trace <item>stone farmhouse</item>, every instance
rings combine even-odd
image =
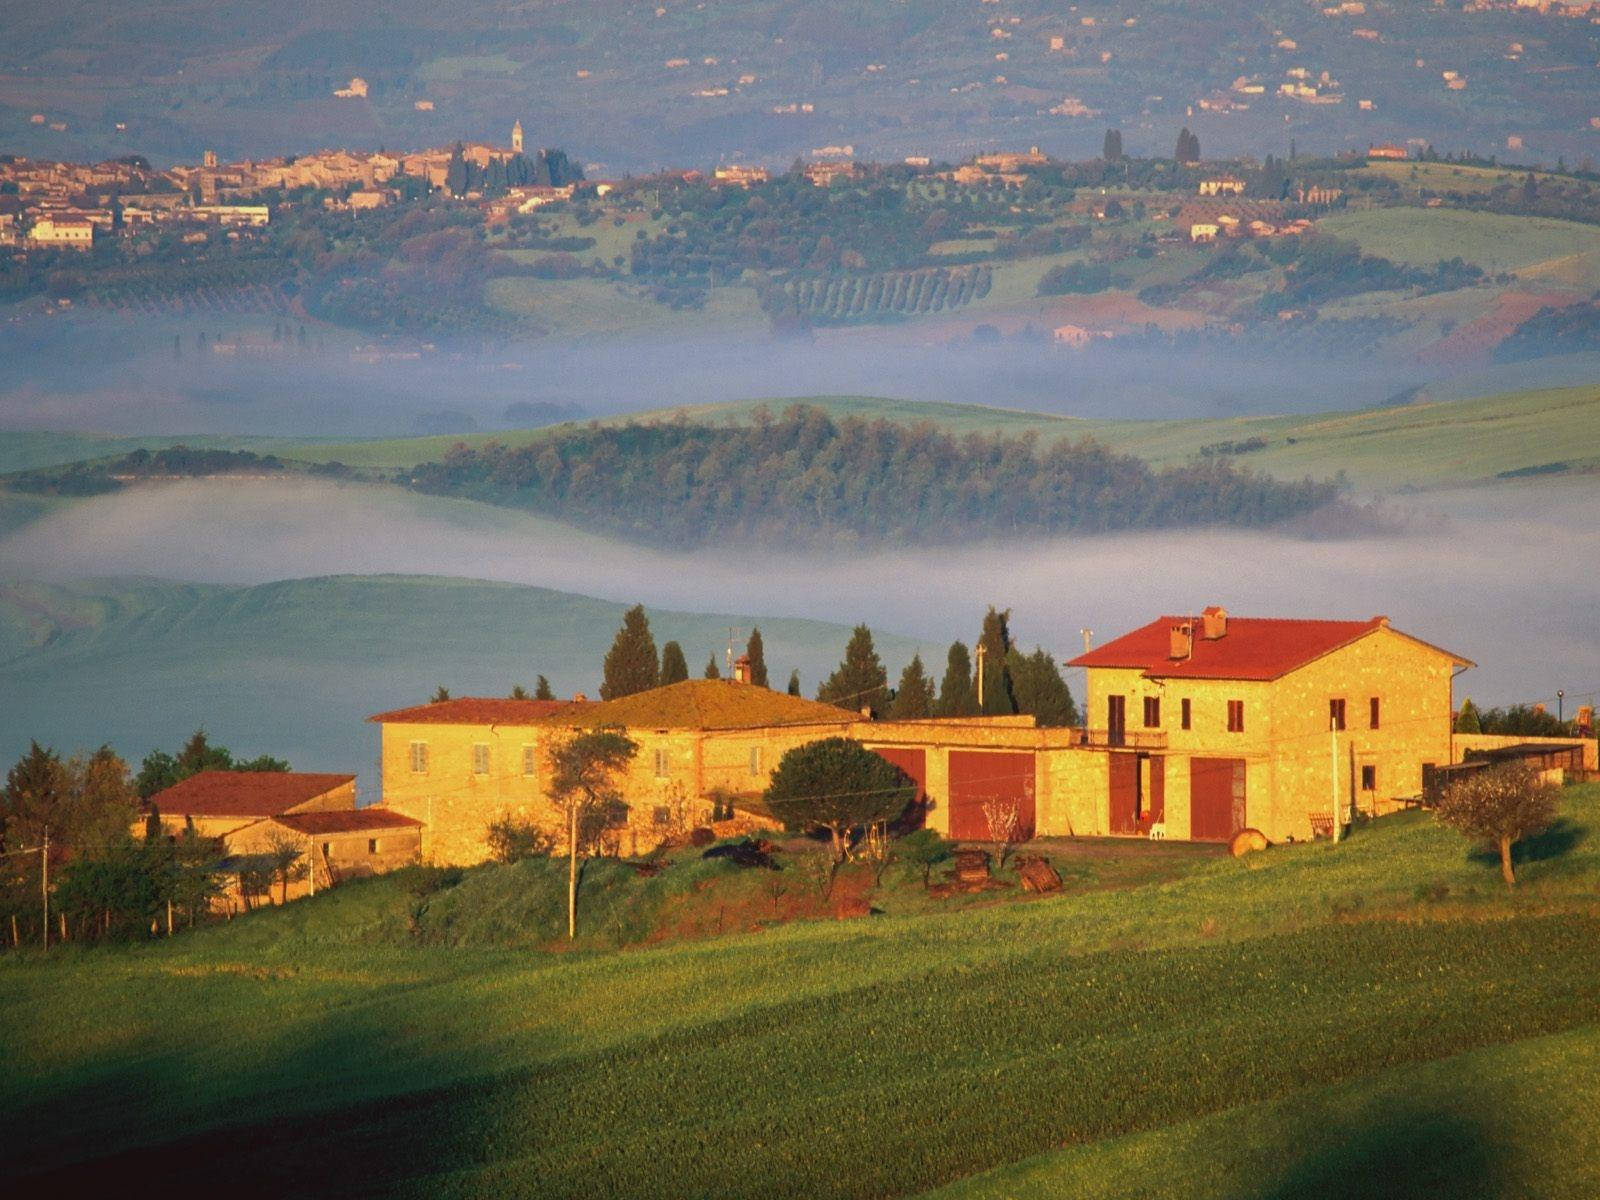
[[[1354,811],[1383,814],[1422,795],[1424,777],[1463,758],[1452,729],[1452,682],[1470,661],[1394,629],[1382,616],[1363,621],[1237,618],[1214,606],[1198,616],[1165,616],[1072,660],[1087,672],[1085,727],[1043,728],[1027,715],[890,721],[757,687],[741,679],[687,681],[607,702],[460,699],[380,713],[382,792],[386,807],[419,823],[425,861],[468,864],[487,857],[486,827],[500,815],[535,821],[561,840],[561,815],[546,794],[551,749],[580,729],[621,726],[640,746],[622,788],[627,811],[617,815],[612,842],[623,853],[641,852],[731,806],[746,829],[768,820],[760,798],[785,751],[825,737],[850,736],[901,767],[918,784],[921,821],[955,839],[987,839],[987,808],[1011,805],[1026,836],[1140,836],[1222,842],[1249,827],[1277,842],[1331,833],[1335,810],[1346,824]]]
[[[189,777],[149,798],[145,812],[156,811],[165,833],[175,838],[191,825],[199,834],[216,840],[236,874],[240,860],[266,852],[276,839],[301,844],[311,868],[309,878],[289,885],[290,898],[346,880],[381,873],[419,859],[421,823],[378,804],[358,808],[354,775],[290,772],[203,771]],[[135,824],[135,834],[143,833],[145,817]]]

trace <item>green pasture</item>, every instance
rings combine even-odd
[[[1514,273],[1528,286],[1590,290],[1600,289],[1600,227],[1569,221],[1440,208],[1400,207],[1343,212],[1318,220],[1317,229],[1358,242],[1364,252],[1407,265],[1426,266],[1457,257],[1478,265],[1489,274]]]
[[[1587,1106],[1593,1093],[1600,1024],[1599,787],[1569,788],[1558,825],[1526,847],[1518,891],[1505,893],[1493,862],[1419,812],[1365,824],[1351,839],[1202,862],[1163,882],[941,913],[806,922],[648,949],[564,954],[431,942],[401,877],[372,881],[155,944],[0,957],[0,997],[10,1058],[0,1083],[9,1147],[0,1174],[22,1193],[74,1194],[129,1178],[164,1194],[489,1196],[608,1194],[893,1196],[961,1183],[979,1195],[1352,1195],[1584,1195],[1600,1166]],[[585,890],[587,930],[605,931],[598,894]],[[472,871],[457,891],[504,868]]]

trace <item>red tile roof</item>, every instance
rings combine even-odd
[[[349,810],[311,811],[277,815],[274,819],[276,823],[306,834],[321,834],[404,828],[421,828],[423,822],[379,806]]]
[[[354,781],[355,775],[296,772],[260,772],[204,771],[189,777],[151,797],[146,804],[156,807],[163,816],[271,817],[283,813]]]
[[[1380,629],[1389,628],[1387,617],[1353,621],[1226,617],[1226,634],[1213,640],[1204,637],[1201,616],[1164,616],[1069,661],[1068,666],[1095,668],[1133,668],[1155,677],[1272,680]],[[1192,653],[1182,660],[1170,658],[1172,626],[1185,623],[1193,625]],[[1470,661],[1420,641],[1464,666]]]
[[[487,725],[532,725],[541,723],[544,719],[586,703],[582,701],[462,697],[379,713],[368,718],[368,722],[379,723]]]

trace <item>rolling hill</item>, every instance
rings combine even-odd
[[[976,404],[959,405],[853,396],[755,400],[665,409],[608,419],[607,424],[680,418],[698,423],[747,422],[759,406],[776,411],[791,403],[815,404],[832,415],[904,423],[930,421],[952,433],[1036,434],[1043,442],[1090,437],[1159,465],[1179,465],[1210,447],[1262,438],[1266,447],[1236,455],[1240,463],[1285,479],[1343,473],[1359,488],[1376,492],[1492,483],[1504,473],[1564,462],[1572,472],[1600,467],[1600,387],[1589,385],[1434,401],[1427,399],[1354,411],[1284,416],[1138,421],[1087,420]],[[442,457],[453,445],[530,445],[550,436],[548,428],[520,432],[300,446],[284,451],[308,461],[338,461],[368,470],[392,471]]]
[[[376,799],[377,731],[362,722],[371,713],[422,701],[439,684],[461,694],[505,695],[517,683],[532,690],[537,674],[546,674],[560,695],[597,692],[601,662],[627,605],[538,588],[458,579],[389,576],[294,579],[247,588],[137,580],[0,584],[0,760],[13,761],[34,737],[66,753],[107,743],[135,762],[154,747],[171,747],[198,726],[238,753],[286,756],[297,769],[358,771],[364,795]],[[772,675],[780,686],[797,667],[809,692],[839,661],[849,630],[822,622],[653,611],[652,624],[657,643],[676,638],[697,673],[712,652],[722,659],[730,625],[743,632],[759,622]],[[878,633],[878,650],[897,669],[916,648],[887,632]]]
[[[407,932],[438,902],[496,901],[533,865],[477,868],[461,883],[388,876],[153,945],[4,957],[0,982],[16,1052],[0,1084],[15,1146],[0,1175],[25,1189],[76,1192],[133,1176],[166,1194],[470,1196],[590,1194],[596,1181],[625,1196],[899,1196],[951,1185],[953,1195],[1356,1196],[1589,1196],[1600,1179],[1600,1156],[1589,1130],[1600,1022],[1595,787],[1568,789],[1556,831],[1529,846],[1515,895],[1500,887],[1493,864],[1422,812],[1381,819],[1336,848],[1325,842],[1197,863],[1178,879],[953,911],[798,924],[639,951],[537,952],[508,929],[505,948],[431,945]],[[603,879],[641,892],[670,885],[677,865],[648,880],[602,864],[585,879],[585,931],[604,939]],[[688,893],[711,905],[742,871],[700,863]]]

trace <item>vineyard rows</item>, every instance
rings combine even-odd
[[[899,315],[924,314],[959,308],[988,294],[992,285],[992,270],[986,263],[957,269],[940,268],[861,275],[834,275],[801,278],[786,285],[800,313],[817,323],[843,323],[889,319]]]

